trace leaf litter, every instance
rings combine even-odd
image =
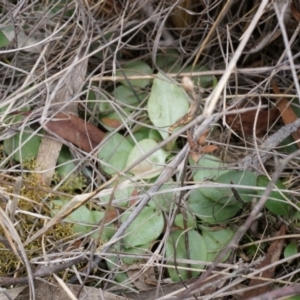
[[[208,20],[206,4],[186,1],[179,4],[153,3],[146,6],[140,1],[132,1],[129,6],[119,3],[115,5],[109,1],[79,5],[74,2],[38,4],[34,11],[11,3],[16,22],[14,27],[7,7],[1,6],[5,25],[0,31],[0,51],[3,56],[2,75],[1,125],[3,146],[1,198],[4,222],[1,222],[5,259],[0,266],[6,271],[0,277],[4,285],[29,283],[29,290],[25,291],[30,299],[39,299],[38,285],[32,278],[50,276],[51,272],[38,272],[51,263],[55,264],[53,280],[66,291],[78,293],[89,287],[114,296],[129,290],[145,291],[149,300],[171,293],[164,282],[174,281],[172,293],[184,300],[199,291],[209,299],[226,297],[226,293],[240,295],[237,287],[259,269],[259,259],[254,253],[262,254],[266,265],[277,264],[277,269],[265,278],[281,284],[270,288],[281,293],[294,282],[284,281],[290,267],[296,269],[298,252],[293,248],[295,259],[285,260],[280,258],[281,248],[272,262],[267,258],[271,255],[263,238],[286,235],[279,229],[281,220],[290,225],[287,230],[291,234],[297,234],[299,213],[297,173],[299,162],[293,145],[297,144],[299,83],[295,79],[297,59],[291,53],[300,49],[296,36],[299,8],[297,1],[276,1],[268,7],[265,0],[256,9],[250,1],[238,9],[234,2],[219,0],[211,12],[213,23]],[[9,243],[14,249],[15,242],[23,252],[9,255]],[[80,280],[68,269],[70,265],[84,274]],[[211,280],[220,289],[209,289],[201,283]],[[191,78],[193,85],[189,89],[182,83],[181,78]],[[25,106],[30,110],[18,122],[15,117],[23,111]],[[85,285],[75,291],[70,284],[83,281]],[[15,178],[22,178],[20,189],[14,189]],[[193,283],[183,293],[181,281]],[[224,272],[220,275],[209,275],[217,267]],[[290,45],[280,40],[279,36],[291,38]],[[44,15],[40,24],[36,23],[37,15]],[[284,15],[281,19],[276,17],[276,9]],[[14,28],[8,36],[3,28]],[[101,18],[101,29],[97,26],[96,18]],[[252,231],[251,224],[257,225],[257,232]],[[32,271],[28,262],[38,268]],[[15,273],[15,279],[4,274]],[[128,294],[129,299],[136,299],[134,294]],[[168,14],[156,15],[157,10]],[[64,204],[54,209],[53,204]],[[27,12],[26,27],[23,21]],[[66,275],[60,278],[63,269]],[[243,258],[247,261],[235,263]],[[34,139],[42,142],[42,147]]]

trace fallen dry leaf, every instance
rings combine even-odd
[[[298,118],[290,105],[289,101],[285,98],[281,98],[276,104],[278,109],[280,113],[281,118],[285,125],[295,122]],[[273,79],[272,83],[272,87],[274,94],[281,94],[281,92],[277,85],[275,81]],[[292,132],[292,136],[295,141],[300,140],[300,129],[299,129],[293,133]],[[300,149],[300,142],[298,142],[298,146]]]
[[[101,120],[103,123],[104,124],[108,126],[113,128],[117,128],[121,126],[122,124],[123,123],[119,120],[106,117],[102,118]]]
[[[278,118],[279,114],[278,110],[276,108],[272,108],[268,110],[262,110],[258,112],[258,117],[256,110],[244,112],[244,113],[228,115],[226,117],[226,121],[233,131],[247,135],[253,135],[253,128],[256,124],[256,135],[261,136],[265,134],[276,119]],[[257,123],[254,122],[257,117]],[[241,108],[236,108],[239,109]]]
[[[206,141],[206,139],[207,135],[208,137],[209,131],[208,129],[203,135],[202,134],[196,142],[193,139],[191,134],[189,130],[187,132],[187,139],[190,146],[190,155],[191,157],[194,162],[198,162],[200,158],[203,153],[211,153],[216,150],[218,149],[218,147],[214,145],[204,145]]]
[[[202,146],[199,150],[203,153],[211,153],[219,148],[215,145],[204,145],[206,146]]]
[[[291,12],[294,18],[297,22],[300,22],[300,14],[295,5],[294,1],[292,1],[291,6]]]
[[[280,239],[278,239],[272,242],[272,243],[269,248],[263,261],[259,264],[257,268],[259,269],[272,264],[278,260],[281,254],[283,248],[284,242],[284,238]],[[255,286],[260,284],[264,282],[263,281],[258,279],[252,279],[249,284],[248,287],[254,287],[253,289],[245,292],[243,296],[243,299],[247,299],[251,298],[255,296],[256,297],[265,293],[270,289],[270,285],[255,288]],[[275,266],[272,267],[262,272],[259,277],[270,279],[273,278],[275,270]],[[286,226],[282,225],[280,229],[276,234],[276,237],[280,237],[285,235],[286,230]]]
[[[42,124],[45,129],[49,132],[60,137],[66,141],[72,143],[77,146],[84,151],[89,152],[99,145],[103,139],[106,134],[94,125],[72,114],[58,113],[51,120],[44,124]]]
[[[157,284],[157,280],[155,276],[155,270],[153,266],[148,267],[146,270],[143,268],[143,264],[136,263],[134,264],[129,266],[125,265],[122,266],[122,268],[127,274],[130,280],[135,287],[140,291],[147,290]]]

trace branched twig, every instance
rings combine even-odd
[[[238,163],[238,167],[241,169],[249,169],[254,168],[252,169],[256,170],[260,163],[264,163],[267,159],[271,157],[272,153],[271,151],[275,148],[285,139],[300,128],[300,119],[297,119],[296,121],[290,124],[288,124],[282,127],[275,133],[271,136],[264,142],[262,144],[260,147],[260,151],[254,154],[249,155],[244,158]]]

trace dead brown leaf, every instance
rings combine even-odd
[[[194,162],[198,162],[198,161],[203,153],[211,153],[216,150],[218,149],[218,147],[214,145],[204,145],[206,141],[206,139],[207,135],[208,137],[209,131],[208,129],[203,135],[202,134],[196,142],[193,139],[191,134],[189,130],[187,132],[187,139],[190,146],[190,155],[191,157]]]
[[[292,1],[291,6],[291,11],[292,15],[298,23],[299,21],[300,23],[300,13],[297,9],[294,2],[296,0]]]
[[[201,152],[202,150],[202,153],[211,153],[218,149],[219,148],[215,145],[205,145],[204,147],[203,145],[200,149]]]
[[[84,151],[89,152],[99,145],[103,139],[106,134],[94,125],[72,114],[57,113],[54,118],[49,121],[45,124],[43,124],[45,129],[51,133],[55,135],[60,137],[66,141],[72,143],[77,146]]]
[[[108,126],[113,128],[117,128],[121,126],[122,124],[120,120],[110,118],[104,117],[106,118],[102,118],[101,120],[103,123],[104,124]]]
[[[283,248],[284,242],[284,238],[280,239],[280,238],[271,243],[264,260],[258,265],[258,269],[262,268],[269,265],[274,264],[279,258],[281,254]],[[261,280],[257,279],[252,279],[249,284],[249,287],[254,287],[253,289],[245,292],[243,296],[243,299],[248,299],[253,297],[256,296],[256,297],[265,293],[270,289],[270,286],[264,286],[255,288],[255,286],[261,284],[262,282]],[[260,277],[265,278],[273,278],[275,270],[275,266],[272,267],[264,271],[260,274]],[[276,234],[276,237],[280,237],[285,235],[286,230],[286,226],[282,225],[280,229]]]
[[[279,116],[278,110],[276,108],[272,108],[268,110],[262,110],[257,113],[256,110],[244,112],[244,113],[228,115],[226,117],[226,121],[233,131],[240,133],[247,135],[253,135],[253,128],[255,124],[256,126],[255,130],[257,136],[261,136],[265,134],[273,123]],[[255,123],[256,118],[257,118],[257,122]]]
[[[278,109],[280,113],[281,118],[285,125],[292,123],[298,119],[291,106],[290,105],[289,101],[285,98],[281,98],[276,104]],[[272,87],[274,94],[281,94],[281,92],[277,85],[275,81],[273,79],[272,83]],[[300,140],[300,129],[299,129],[293,133],[292,132],[292,136],[295,141]],[[298,146],[300,149],[300,142],[298,142]]]
[[[153,266],[148,267],[146,270],[143,270],[143,264],[136,263],[134,264],[129,266],[125,265],[122,267],[126,272],[129,278],[132,283],[137,289],[141,291],[150,289],[151,287],[156,286],[157,282],[157,280],[155,276],[155,271]]]

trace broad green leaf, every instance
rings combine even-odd
[[[151,129],[146,127],[142,127],[142,128],[135,132],[133,134],[135,138],[135,142],[133,139],[129,134],[128,139],[132,144],[136,144],[135,143],[145,139],[151,139],[155,141],[156,142],[161,142],[162,140],[161,136],[157,130]]]
[[[182,63],[182,56],[175,50],[165,50],[167,51],[163,53],[159,53],[156,58],[156,64],[158,68],[167,73],[177,73],[180,71]]]
[[[8,46],[10,43],[10,41],[2,31],[0,31],[0,48]]]
[[[27,160],[33,159],[37,157],[38,152],[41,140],[41,137],[40,137],[36,135],[31,136],[34,131],[29,127],[25,127],[23,132],[18,133],[8,139],[4,140],[4,150],[7,155],[8,155],[12,154],[12,158],[16,161],[19,162],[23,162]]]
[[[132,149],[132,146],[129,141],[120,134],[116,133],[108,139],[100,149],[98,153],[98,157],[100,161],[102,169],[106,173],[111,175],[123,170],[125,168],[128,157]]]
[[[300,205],[298,202],[296,205],[297,209],[296,210],[292,216],[291,220],[293,221],[294,226],[299,227],[300,227]]]
[[[97,109],[101,113],[106,113],[111,112],[113,111],[110,103],[112,101],[107,92],[101,89],[94,83],[94,84],[90,86],[86,86],[83,88],[83,92],[86,92],[87,89],[87,106],[91,112],[96,112]]]
[[[111,131],[112,131],[123,125],[124,125],[125,121],[130,127],[133,122],[128,122],[128,119],[131,113],[131,110],[127,108],[122,109],[122,112],[117,113],[115,110],[110,113],[100,115],[99,121],[100,123],[106,130]]]
[[[200,86],[204,88],[212,87],[214,83],[215,77],[216,76],[211,75],[193,76],[193,73],[199,72],[208,71],[209,69],[203,66],[204,67],[197,67],[193,68],[191,64],[190,66],[188,66],[181,72],[186,73],[192,72],[191,73],[191,78],[194,83],[195,86]]]
[[[211,200],[206,197],[198,190],[193,190],[190,195],[187,204],[189,209],[200,219],[204,222],[211,224],[220,223],[230,219],[236,215],[241,208],[239,205],[225,205],[219,204]]]
[[[204,154],[196,164],[192,159],[190,159],[190,163],[194,171],[193,178],[195,182],[201,182],[205,180],[209,180],[214,179],[224,173],[229,172],[226,169],[227,164],[222,162],[220,159],[214,156],[206,154]]]
[[[284,257],[287,258],[297,254],[298,252],[298,246],[296,242],[292,242],[288,244],[285,248],[284,253]]]
[[[154,209],[150,207],[145,207],[140,213],[137,217],[132,223],[125,231],[123,240],[126,248],[130,248],[143,245],[150,243],[154,241],[159,237],[163,230],[164,224],[164,218],[162,212],[159,210]],[[131,211],[127,211],[122,215],[121,222],[123,223],[127,220],[131,213]]]
[[[146,244],[139,247],[130,248],[126,249],[125,247],[122,251],[125,255],[126,254],[134,255],[134,257],[124,257],[122,258],[122,262],[128,265],[132,265],[132,264],[144,261],[144,258],[140,258],[141,255],[145,255],[150,253],[151,244]]]
[[[105,259],[108,269],[112,272],[113,276],[113,278],[111,279],[115,280],[120,283],[123,283],[124,286],[124,282],[128,283],[130,286],[130,281],[127,276],[126,271],[122,270],[121,263],[122,263],[119,257],[120,256],[112,256],[105,258]],[[122,253],[124,249],[121,247],[121,243],[120,242],[116,242],[111,248],[111,252],[118,254],[118,253]]]
[[[232,205],[240,201],[235,196],[230,186],[233,184],[236,185],[240,185],[252,187],[256,187],[256,176],[254,173],[246,171],[229,171],[222,174],[216,178],[215,183],[228,184],[228,187],[217,187],[213,188],[205,187],[201,188],[201,192],[208,198],[220,204]],[[234,188],[238,195],[240,199],[245,202],[250,202],[256,194],[256,190],[252,189],[238,188]],[[244,203],[239,203],[240,206]]]
[[[160,174],[164,166],[168,153],[161,149],[159,149],[130,170],[132,174],[141,176],[141,178],[147,179],[155,177]],[[129,166],[133,163],[139,159],[158,145],[154,140],[150,139],[146,139],[139,142],[133,148],[128,157],[127,166]]]
[[[0,108],[0,121],[4,122],[6,124],[12,125],[15,123],[16,123],[20,122],[24,120],[24,115],[23,117],[22,112],[25,112],[30,111],[30,107],[28,106],[24,106],[17,110],[21,113],[19,114],[10,114],[10,111],[8,111],[9,105],[10,104],[7,104]],[[13,110],[13,107],[10,109]]]
[[[175,201],[174,197],[174,193],[173,191],[169,191],[169,192],[160,193],[153,196],[152,197],[150,201],[148,203],[149,206],[156,208],[158,208],[164,211],[169,212],[171,208]],[[172,181],[173,182],[163,184],[159,189],[158,192],[162,192],[166,190],[170,190],[174,189],[178,186]]]
[[[100,239],[98,240],[102,243],[108,242],[112,237],[115,234],[116,230],[114,224],[105,224],[104,228],[103,228],[102,232],[98,230],[92,234],[90,236],[95,239]],[[92,229],[98,228],[99,229],[101,225],[101,222],[105,214],[104,212],[95,210],[91,210],[89,214],[89,219],[91,223],[92,224],[93,224],[98,227],[92,227]],[[91,231],[91,228],[90,228],[87,233]],[[101,235],[101,236],[98,235],[101,233]],[[84,226],[83,229],[84,231]]]
[[[95,225],[99,224],[99,223],[102,219],[104,215],[104,212],[96,211],[90,211],[85,205],[81,206],[65,218],[64,221],[67,222],[72,223],[74,232],[82,234],[86,234],[92,231],[93,230]],[[68,204],[69,200],[53,200],[50,202],[50,206],[52,206],[52,215],[54,215],[58,213],[64,206]],[[107,240],[107,238],[104,239]]]
[[[280,148],[279,148],[281,152],[289,154],[293,153],[299,149],[297,142],[295,144],[295,141],[292,136],[289,136],[285,139],[284,139],[280,145]]]
[[[124,73],[128,78],[128,82],[129,80],[133,87],[144,88],[150,83],[150,79],[130,79],[130,76],[135,76],[152,75],[152,70],[145,62],[139,61],[133,61],[135,62],[130,62],[123,65],[122,68]],[[123,79],[119,81],[125,86],[129,86],[127,81]],[[119,70],[116,71],[116,76],[123,76],[123,73]]]
[[[60,152],[57,162],[58,166],[56,170],[58,175],[64,178],[65,177],[69,175],[74,171],[76,166],[75,165],[73,161],[73,158],[68,148],[63,146]]]
[[[113,93],[115,98],[120,102],[126,105],[133,106],[135,106],[140,103],[138,102],[145,99],[147,95],[148,94],[143,92],[143,93],[136,91],[136,96],[133,91],[130,87],[128,87],[123,85],[119,85],[114,91]],[[136,97],[137,94],[139,98]]]
[[[230,229],[213,230],[209,227],[199,226],[202,230],[202,235],[206,245],[208,254],[207,261],[213,261],[214,259],[221,250],[226,246],[227,246],[233,237],[234,236],[234,232]],[[230,251],[222,258],[222,262],[226,261],[230,255]]]
[[[194,228],[196,227],[196,223],[195,218],[188,210],[187,212],[186,210],[185,215],[181,214],[179,214],[175,217],[174,224],[176,226],[183,229],[189,229]]]
[[[193,278],[194,277],[198,276],[204,266],[191,264],[190,266],[182,263],[178,263],[177,260],[182,259],[187,259],[201,261],[207,261],[207,250],[205,242],[203,238],[197,231],[193,230],[186,231],[182,230],[175,230],[177,231],[171,232],[167,240],[166,247],[166,259],[168,259],[168,265],[175,265],[179,267],[198,269],[190,272],[188,270],[179,268],[176,271],[175,267],[173,268],[168,268],[168,272],[173,282],[179,281],[180,279],[185,280],[189,278],[189,272]],[[187,234],[188,244],[188,250],[186,243],[185,234]]]
[[[268,199],[265,204],[265,207],[270,211],[276,215],[283,216],[289,216],[291,212],[291,208],[289,204],[286,200],[286,198],[289,198],[287,194],[288,193],[281,193],[277,190],[281,190],[285,189],[285,186],[279,181],[277,181],[276,185],[277,189],[274,187],[272,192],[270,194]],[[266,188],[267,187],[269,183],[269,179],[265,176],[261,175],[259,175],[257,179],[257,186]],[[259,196],[263,195],[264,194],[264,190],[258,190],[257,192]]]
[[[189,103],[188,98],[186,94],[181,87],[170,81],[170,80],[160,73],[155,78],[152,86],[147,108],[149,117],[152,123],[156,126],[162,137],[165,140],[168,136],[168,127],[174,124],[176,121],[187,113],[189,108]]]
[[[145,127],[142,127],[142,128],[133,133],[133,137],[134,135],[135,141],[131,136],[130,134],[127,138],[132,144],[134,144],[137,142],[140,142],[141,140],[148,139],[149,137],[149,135],[150,129]]]
[[[41,32],[36,32],[32,35],[28,36],[23,29],[19,28],[17,29],[19,30],[15,30],[14,26],[8,26],[4,28],[2,28],[1,33],[5,36],[7,40],[12,41],[16,38],[16,34],[17,32],[18,47],[30,47],[22,50],[27,52],[34,53],[40,53],[42,49],[42,45],[40,44],[37,45],[37,43],[42,41],[41,34]]]
[[[113,201],[119,201],[113,206],[123,207],[127,207],[128,205],[128,199],[131,197],[134,190],[134,187],[128,187],[121,189],[117,189],[114,193],[113,197]],[[110,199],[111,195],[101,195],[103,196],[99,196],[99,200],[103,203],[108,203]]]
[[[90,111],[94,111],[95,108],[98,103],[98,100],[96,100],[96,95],[95,90],[94,92],[91,88],[87,93],[87,106]]]
[[[160,134],[157,130],[151,129],[150,128],[149,134],[149,138],[155,140],[157,142],[161,142],[162,140],[162,138]]]

